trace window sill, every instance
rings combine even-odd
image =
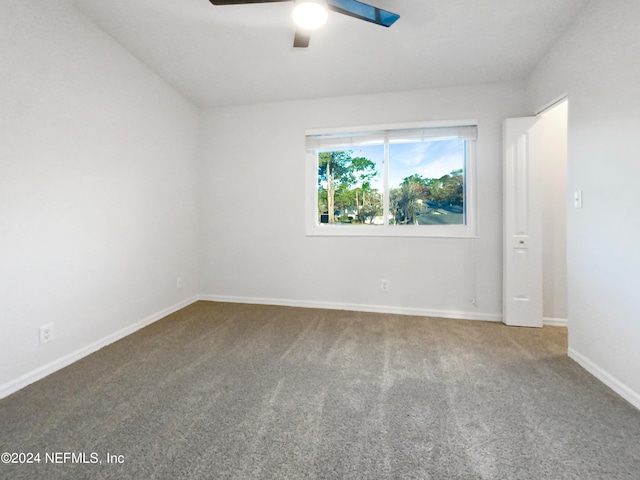
[[[389,225],[377,225],[373,226],[355,225],[331,225],[321,224],[307,227],[306,236],[313,236],[359,237],[397,237],[444,238],[476,238],[478,234],[469,226],[464,225],[442,226],[425,226],[403,225],[399,226]]]

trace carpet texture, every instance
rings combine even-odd
[[[0,464],[0,478],[227,479],[640,479],[640,413],[567,357],[566,328],[525,329],[484,322],[284,307],[198,302],[0,401],[0,452],[39,452],[40,464]]]

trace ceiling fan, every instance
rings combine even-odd
[[[293,47],[304,48],[308,47],[310,38],[310,32],[324,25],[327,17],[327,9],[362,20],[386,27],[391,26],[400,16],[396,14],[356,0],[209,0],[215,6],[261,3],[269,3],[294,1],[296,5],[293,14],[294,22],[300,27],[296,30]]]

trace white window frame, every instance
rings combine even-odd
[[[305,210],[306,214],[306,236],[313,236],[419,237],[462,238],[477,238],[476,164],[476,140],[466,140],[466,159],[464,171],[465,202],[465,224],[455,225],[389,225],[387,219],[384,225],[348,225],[320,224],[318,217],[318,149],[305,146],[306,150],[305,160],[306,190]],[[477,128],[478,120],[455,120],[456,121],[421,122],[375,125],[326,129],[313,129],[304,131],[307,137],[313,136],[401,130],[406,129],[473,126]],[[388,211],[388,172],[389,164],[387,147],[385,147],[385,155],[383,181],[385,211]]]

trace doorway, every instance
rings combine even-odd
[[[545,325],[567,325],[566,220],[567,196],[566,178],[567,174],[567,138],[568,102],[565,97],[534,117],[526,117],[506,119],[504,123],[504,165],[503,200],[504,220],[503,268],[503,322],[511,326],[541,327]]]
[[[542,264],[543,298],[543,324],[567,326],[567,264],[566,233],[568,196],[567,187],[567,145],[568,99],[564,98],[540,113],[541,139],[542,201]]]

